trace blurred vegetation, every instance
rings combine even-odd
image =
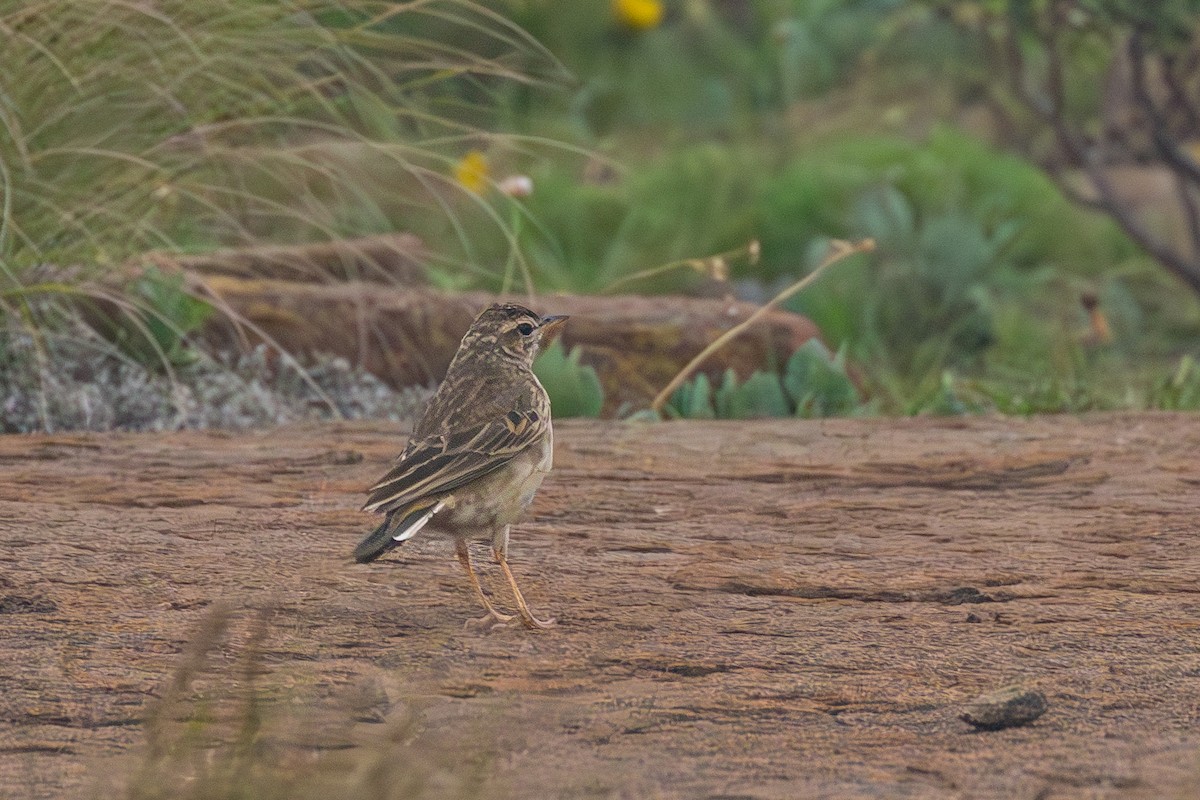
[[[667,418],[712,419],[743,419],[786,416],[813,417],[841,416],[855,412],[860,406],[859,394],[846,370],[844,352],[833,355],[817,340],[810,340],[790,357],[781,374],[758,371],[741,383],[732,369],[726,371],[720,384],[714,387],[703,372],[683,385],[674,393],[665,409]]]
[[[527,168],[537,189],[524,205],[535,224],[521,229],[520,242],[539,283],[547,288],[590,292],[650,265],[727,250],[754,237],[762,243],[757,264],[734,262],[731,290],[761,302],[815,264],[830,238],[876,238],[878,251],[843,264],[787,305],[817,322],[828,344],[856,366],[861,410],[891,413],[1039,412],[1131,407],[1197,407],[1174,389],[1200,344],[1200,307],[1105,207],[1082,203],[1029,147],[1046,139],[1036,126],[1016,129],[982,85],[1005,78],[971,25],[980,20],[1036,28],[1039,16],[1072,8],[1082,36],[1108,36],[1109,49],[1075,47],[1065,54],[1079,93],[1090,86],[1094,110],[1105,70],[1115,69],[1113,44],[1132,29],[1158,31],[1169,38],[1181,63],[1198,24],[1186,0],[1170,15],[1133,20],[1121,4],[909,3],[868,0],[663,3],[666,14],[654,27],[627,25],[618,4],[563,16],[546,3],[513,1],[514,17],[578,75],[578,86],[535,104],[527,87],[514,87],[507,102],[515,129],[570,140],[593,150],[591,158],[530,159]],[[636,286],[641,291],[689,291],[706,288],[695,274],[673,273]],[[754,407],[782,407],[771,384],[782,374],[751,380],[764,399]],[[703,391],[677,400],[702,417],[709,412]]]
[[[189,251],[261,240],[298,241],[393,230],[413,231],[434,249],[433,280],[441,287],[593,292],[727,292],[761,302],[814,266],[830,239],[876,238],[877,252],[850,259],[787,305],[817,322],[831,351],[825,367],[853,379],[854,402],[789,393],[787,366],[734,388],[691,386],[674,411],[686,416],[779,409],[788,414],[1031,412],[1127,407],[1194,408],[1200,304],[1104,203],[1081,204],[1076,165],[1031,104],[1021,105],[989,45],[1015,30],[1026,63],[1046,76],[1045,15],[1066,13],[1072,44],[1059,50],[1069,80],[1063,113],[1096,143],[1106,101],[1101,91],[1131,30],[1142,33],[1152,53],[1196,62],[1192,0],[1172,0],[1170,14],[1145,16],[1131,3],[854,0],[620,0],[564,6],[547,0],[405,4],[310,1],[248,5],[228,0],[138,6],[92,0],[30,7],[0,0],[0,33],[11,68],[0,79],[0,174],[5,196],[0,241],[3,311],[10,320],[36,316],[36,287],[54,293],[44,265],[91,265],[110,270],[150,248]],[[138,359],[148,350],[178,361],[178,341],[201,312],[133,284],[126,293],[133,318],[115,339]],[[593,387],[576,355],[558,352],[538,367],[560,406],[591,414]],[[720,259],[730,278],[702,269],[659,269],[741,250],[761,241],[759,259]],[[1124,155],[1145,167],[1152,143]],[[131,329],[148,339],[137,354]]]
[[[34,4],[0,0],[0,45],[7,67],[0,75],[0,312],[8,323],[37,333],[57,326],[90,298],[127,317],[99,327],[118,349],[144,362],[151,351],[168,367],[180,358],[179,341],[204,314],[156,279],[124,281],[131,260],[150,250],[189,252],[262,241],[299,242],[394,230],[412,209],[434,209],[440,218],[454,224],[454,202],[476,203],[475,196],[454,180],[451,169],[468,140],[491,135],[477,124],[491,102],[485,91],[468,91],[491,80],[534,81],[552,79],[561,69],[539,45],[501,16],[467,0],[410,4],[324,0],[248,3],[237,0],[166,0],[149,5],[108,0],[55,0]],[[490,58],[457,46],[456,31],[499,45],[504,55]]]
[[[599,417],[604,401],[604,391],[596,370],[590,366],[580,363],[581,353],[576,347],[568,355],[560,340],[556,340],[539,357],[534,366],[535,373],[550,395],[553,417]]]
[[[146,740],[127,771],[96,769],[91,797],[114,797],[131,800],[303,800],[307,798],[355,798],[359,800],[415,800],[419,798],[474,798],[494,796],[497,790],[484,776],[491,742],[478,731],[465,731],[466,738],[451,749],[429,744],[413,702],[392,705],[386,688],[375,682],[358,683],[330,701],[295,696],[264,679],[272,670],[264,649],[271,611],[262,611],[247,632],[233,630],[243,623],[226,607],[217,607],[207,613],[149,709],[144,723]],[[232,641],[235,632],[245,637],[241,642]]]
[[[1074,0],[983,2],[976,0],[928,0],[931,7],[952,22],[979,57],[956,77],[963,91],[985,98],[1009,131],[1010,144],[1044,168],[1066,194],[1082,206],[1097,209],[1112,218],[1126,234],[1165,268],[1200,293],[1200,116],[1200,0],[1168,0],[1139,4],[1124,0]],[[1150,210],[1127,185],[1151,179],[1174,185],[1159,194]]]
[[[183,274],[166,275],[151,267],[128,286],[127,290],[133,302],[128,314],[100,318],[99,326],[110,323],[114,328],[104,331],[106,338],[117,345],[139,364],[150,368],[163,360],[175,367],[193,362],[199,355],[185,344],[187,335],[197,330],[213,313],[212,306],[188,293],[183,287]]]
[[[441,88],[445,69],[461,84],[488,74],[517,78],[502,60],[481,58],[447,41],[404,34],[428,16],[446,29],[469,29],[473,36],[501,41],[513,57],[524,48],[523,74],[531,74],[539,47],[509,24],[466,1],[411,4],[317,0],[246,4],[236,0],[168,1],[149,6],[103,0],[57,1],[39,4],[0,4],[0,32],[8,67],[0,78],[5,103],[0,108],[0,170],[4,191],[0,251],[10,280],[35,263],[112,265],[156,247],[187,251],[270,238],[295,241],[393,229],[406,205],[440,206],[455,183],[445,175],[453,158],[443,142],[473,134],[471,101],[456,87]]]

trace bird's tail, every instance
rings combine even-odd
[[[395,511],[388,513],[384,521],[356,547],[354,554],[355,562],[366,563],[373,561],[413,536],[428,522],[430,518],[444,507],[445,503],[432,500],[415,507],[409,506],[403,512]]]
[[[393,521],[392,515],[388,515],[382,523],[355,548],[354,555],[355,561],[359,563],[369,563],[400,544],[391,537],[390,529]]]

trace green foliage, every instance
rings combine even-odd
[[[845,370],[844,354],[831,355],[822,343],[814,339],[797,349],[789,359],[782,375],[770,372],[756,371],[744,382],[739,383],[734,370],[727,369],[719,386],[714,390],[707,376],[702,373],[676,390],[664,410],[668,417],[694,419],[745,419],[771,417],[825,417],[852,414],[860,405],[858,392]]]
[[[789,359],[784,371],[782,382],[794,406],[796,415],[804,417],[844,416],[853,412],[860,402],[858,392],[846,371],[844,348],[833,357],[821,341],[813,339],[796,350]]]
[[[937,416],[954,416],[980,412],[984,410],[983,406],[970,397],[956,381],[953,373],[948,370],[942,373],[934,391],[930,395],[920,398],[911,410],[915,413],[931,414]]]
[[[760,9],[774,9],[774,20],[770,22],[770,49],[778,64],[778,96],[781,101],[788,104],[826,92],[846,79],[860,56],[877,46],[882,38],[889,14],[902,4],[897,0],[872,0],[855,2],[757,3]]]
[[[963,94],[986,97],[1005,134],[1006,144],[1045,165],[1079,202],[1101,210],[1144,246],[1161,266],[1200,293],[1200,273],[1194,255],[1200,244],[1192,193],[1197,185],[1196,161],[1189,152],[1196,137],[1197,111],[1194,104],[1200,37],[1196,22],[1200,9],[1197,0],[1164,0],[1147,4],[1123,0],[1073,0],[1033,3],[1016,0],[944,0],[932,3],[978,54],[956,77]],[[1105,148],[1104,159],[1094,162],[1090,148],[1101,130]],[[1155,187],[1147,193],[1129,188],[1130,184]],[[1176,219],[1191,219],[1172,231]],[[1174,183],[1189,190],[1167,188]]]
[[[1195,343],[1200,306],[1165,279],[1109,218],[1079,210],[1031,162],[1001,153],[1005,131],[969,120],[994,73],[954,21],[1001,11],[1029,35],[1046,3],[871,0],[762,0],[670,3],[662,24],[640,32],[620,27],[608,2],[573,4],[510,0],[492,7],[456,0],[378,7],[319,0],[271,4],[218,0],[103,5],[57,0],[0,8],[0,43],[12,68],[0,78],[0,314],[35,316],[23,293],[41,264],[113,267],[150,248],[191,251],[264,239],[298,241],[405,228],[435,248],[431,279],[437,287],[508,289],[525,277],[535,288],[574,291],[689,291],[697,272],[652,268],[761,241],[758,264],[734,263],[732,291],[763,301],[818,259],[829,238],[875,237],[878,251],[846,261],[787,306],[813,318],[838,356],[805,347],[776,375],[695,379],[671,398],[677,414],[693,418],[786,414],[843,414],[862,409],[859,387],[874,410],[914,413],[1063,410],[1136,402],[1188,405],[1190,396],[1175,360]],[[161,275],[129,285],[125,316],[110,336],[142,363],[187,361],[185,337],[209,311]],[[1151,48],[1176,49],[1191,34],[1198,1],[1078,0],[1089,21],[1144,30]],[[560,415],[598,413],[604,392],[577,354],[550,349],[540,365]],[[517,172],[533,177],[534,194],[520,199],[466,191],[452,177],[457,158],[473,148],[485,153],[491,182]],[[1100,350],[1080,345],[1080,292],[1094,292],[1118,337]],[[1091,22],[1068,32],[1083,43],[1066,54],[1094,77],[1105,69],[1111,43]],[[1069,84],[1067,102],[1080,119],[1096,112],[1102,81]]]
[[[970,218],[987,231],[1009,223],[1017,227],[1007,255],[1014,265],[1026,270],[1051,262],[1072,273],[1095,274],[1098,265],[1118,263],[1137,254],[1136,249],[1110,220],[1082,211],[1068,202],[1049,178],[1029,162],[1000,152],[975,137],[949,127],[936,127],[926,139],[902,138],[886,134],[843,134],[818,143],[795,157],[762,187],[760,212],[764,267],[773,274],[794,270],[795,258],[815,239],[826,236],[845,238],[867,234],[855,212],[863,195],[887,186],[903,197],[913,215],[923,217],[954,214]]]
[[[560,340],[556,340],[540,354],[534,365],[534,371],[550,397],[553,415],[557,418],[574,417],[598,417],[604,403],[604,391],[596,371],[591,366],[580,364],[581,351],[576,347],[567,355]]]
[[[709,143],[674,150],[650,163],[627,170],[612,164],[584,166],[562,159],[540,163],[530,170],[535,192],[515,209],[520,215],[518,246],[539,286],[550,291],[599,292],[624,276],[644,268],[743,246],[752,238],[755,182],[764,168],[754,154]],[[503,263],[513,245],[507,232],[478,220],[470,237],[471,252],[461,256],[483,263]],[[630,290],[642,292],[674,290],[686,285],[686,273],[674,273],[668,281],[640,282]],[[488,282],[500,289],[498,280]]]
[[[714,403],[712,384],[706,374],[701,373],[693,379],[684,383],[672,396],[668,407],[670,414],[687,419],[716,419],[717,413]],[[734,380],[727,373],[727,380]]]
[[[791,410],[778,375],[757,370],[743,383],[738,386],[732,370],[728,370],[725,375],[725,379],[716,394],[715,403],[719,415],[725,418],[742,419],[789,416]]]
[[[232,0],[162,0],[152,3],[51,0],[37,3],[0,3],[0,48],[7,69],[0,70],[0,323],[25,328],[37,341],[48,336],[85,336],[74,323],[81,313],[139,363],[170,368],[191,358],[182,340],[209,311],[159,275],[121,287],[121,275],[146,250],[188,252],[267,241],[290,243],[390,231],[425,212],[449,227],[448,239],[463,236],[459,206],[493,208],[455,182],[452,167],[466,148],[464,138],[495,126],[494,96],[479,83],[551,78],[557,63],[511,23],[473,0],[441,0],[412,4],[295,0],[279,3]],[[518,57],[539,75],[523,75],[508,62]]]
[[[555,3],[509,2],[513,18],[562,59],[579,78],[579,87],[552,110],[568,115],[574,130],[593,141],[632,129],[682,127],[701,135],[725,134],[748,127],[756,112],[781,109],[846,81],[859,59],[882,39],[890,13],[903,4],[898,0],[847,0],[812,2],[793,0],[753,0],[748,3],[683,3],[654,30],[635,32],[622,29],[606,2],[574,4],[567,14]]]
[[[969,359],[992,343],[988,273],[1001,267],[1005,251],[1017,230],[1011,221],[988,231],[976,220],[952,211],[921,219],[902,194],[888,186],[862,197],[855,210],[856,228],[875,238],[879,246],[871,282],[871,293],[864,298],[864,313],[876,351],[884,351],[889,364],[911,374],[920,374],[938,362]]]
[[[1162,46],[1178,45],[1190,38],[1194,31],[1196,18],[1200,13],[1200,3],[1195,0],[1158,0],[1148,3],[1143,0],[1075,0],[1072,22],[1077,28],[1104,35],[1112,34],[1114,28],[1134,28],[1144,31]],[[933,5],[957,7],[959,14],[978,14],[979,10],[1003,13],[1017,31],[1023,34],[1040,34],[1040,16],[1044,14],[1051,4],[1043,3],[1031,3],[1026,0],[940,0]]]
[[[1200,410],[1200,367],[1191,355],[1184,355],[1180,359],[1174,372],[1168,377],[1159,381],[1153,388],[1147,403],[1149,407],[1168,410]]]
[[[193,362],[197,355],[187,347],[185,337],[199,328],[213,312],[212,306],[186,291],[183,274],[166,275],[152,268],[128,288],[128,297],[133,306],[124,310],[115,320],[111,338],[115,344],[141,364],[154,367],[165,362],[173,367]]]
[[[939,128],[924,142],[884,136],[852,136],[820,146],[774,179],[763,197],[775,204],[763,216],[763,268],[776,270],[808,242],[803,260],[811,264],[822,250],[819,230],[794,234],[787,226],[787,202],[810,195],[813,201],[795,207],[795,214],[817,215],[828,234],[845,238],[875,237],[877,253],[840,265],[811,290],[788,302],[788,307],[812,318],[830,341],[845,348],[849,359],[865,367],[869,393],[883,410],[902,411],[923,408],[947,369],[959,374],[985,372],[1023,348],[1045,351],[1076,334],[1067,326],[1044,321],[1077,316],[1080,291],[1094,284],[1098,264],[1135,263],[1136,252],[1110,221],[1087,214],[1067,203],[1048,179],[1029,164],[1004,155],[957,131]],[[1136,319],[1138,303],[1114,281],[1105,281],[1104,306],[1124,322]],[[1146,278],[1140,297],[1164,296],[1161,282]],[[1154,320],[1189,319],[1186,313],[1171,312]],[[998,328],[997,313],[1008,314],[1004,335]],[[1058,369],[1058,363],[1044,360],[1047,369]]]

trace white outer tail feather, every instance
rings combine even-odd
[[[412,524],[403,531],[392,537],[395,542],[403,542],[411,538],[417,534],[437,512],[443,509],[445,505],[445,501],[440,501]]]

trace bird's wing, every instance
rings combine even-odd
[[[545,429],[545,421],[535,409],[510,411],[499,418],[461,431],[437,435],[410,442],[395,467],[370,489],[364,512],[400,509],[422,498],[449,493],[502,467],[536,441]]]

